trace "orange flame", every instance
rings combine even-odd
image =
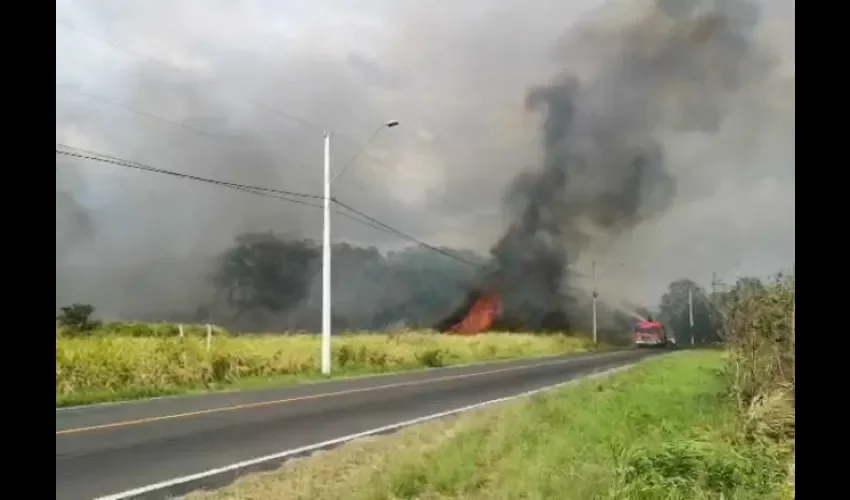
[[[491,291],[483,294],[475,302],[463,320],[455,324],[449,329],[449,333],[461,335],[475,335],[489,329],[493,324],[497,316],[501,310],[501,301],[498,293]]]

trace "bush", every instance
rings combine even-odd
[[[757,286],[735,286],[724,298],[723,303],[729,360],[730,390],[742,413],[747,419],[753,437],[781,440],[794,437],[795,379],[795,334],[793,324],[795,293],[795,276],[781,274],[769,283]]]
[[[795,394],[794,276],[781,274],[766,283],[750,278],[741,279],[728,292],[712,294],[714,313],[722,320],[718,325],[724,337],[725,366],[718,380],[726,391],[721,395],[724,408],[729,408],[728,428],[695,429],[692,435],[681,439],[643,445],[632,450],[627,455],[620,476],[620,487],[610,498],[636,500],[666,499],[671,500],[727,498],[755,499],[770,498],[794,498],[793,472],[794,468]]]
[[[781,455],[770,450],[748,447],[737,447],[732,444],[713,440],[696,441],[686,440],[665,442],[660,445],[637,449],[627,458],[623,473],[624,486],[617,497],[632,500],[671,498],[684,499],[707,498],[733,498],[742,492],[762,498],[767,498],[786,475]]]
[[[425,367],[440,367],[445,365],[444,356],[445,352],[441,349],[430,349],[416,355],[416,359]]]
[[[95,310],[92,305],[75,303],[70,306],[61,307],[58,315],[56,316],[57,326],[62,328],[71,333],[77,334],[90,332],[100,326],[100,322],[91,318]]]

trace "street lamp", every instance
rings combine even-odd
[[[323,253],[322,276],[322,332],[321,365],[322,374],[329,375],[331,371],[331,255],[330,206],[332,201],[330,188],[332,181],[339,177],[342,173],[357,157],[378,133],[385,128],[392,128],[400,124],[397,120],[391,120],[382,124],[356,152],[352,158],[348,161],[336,175],[331,176],[330,165],[330,132],[326,131],[324,133],[323,217]]]

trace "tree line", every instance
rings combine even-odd
[[[396,327],[429,328],[463,302],[487,258],[472,251],[440,247],[442,251],[459,258],[453,259],[429,249],[414,247],[383,253],[376,248],[337,243],[332,246],[333,325],[337,330],[374,330]],[[192,323],[211,322],[236,331],[318,331],[320,327],[322,262],[320,243],[310,240],[288,238],[271,232],[243,234],[237,237],[232,246],[219,255],[208,278],[215,293],[193,309],[153,319]],[[743,278],[727,291],[707,291],[692,280],[680,279],[670,283],[655,312],[645,307],[630,315],[601,301],[597,305],[598,329],[601,339],[626,341],[637,317],[657,316],[684,341],[690,336],[688,312],[688,290],[693,294],[694,338],[701,343],[713,342],[721,337],[723,295],[762,285],[756,278]],[[590,332],[591,324],[591,294],[575,290],[570,292],[568,312],[571,330]],[[84,304],[62,307],[60,320],[89,327],[98,323],[81,319],[92,315],[94,307]],[[139,320],[151,318],[126,318]]]
[[[691,334],[696,344],[708,344],[724,340],[730,334],[727,330],[730,308],[745,301],[749,297],[759,296],[768,285],[761,279],[754,277],[739,277],[732,285],[713,279],[710,291],[690,279],[678,279],[669,284],[666,292],[662,295],[658,308],[658,319],[677,335],[677,340],[681,343],[690,343]],[[693,329],[690,325],[689,299],[692,303],[693,317]],[[777,273],[776,278],[780,281],[786,276],[782,273]]]

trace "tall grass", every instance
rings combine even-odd
[[[762,286],[746,287],[735,287],[724,299],[722,306],[724,312],[729,361],[730,388],[742,414],[746,416],[754,437],[783,440],[794,438],[795,377],[795,342],[794,321],[795,281],[794,275],[780,275]]]
[[[168,326],[154,325],[154,334],[145,336],[141,328],[119,335],[101,332],[85,337],[56,335],[56,402],[60,405],[135,398],[215,388],[262,379],[281,381],[318,377],[320,338],[314,335],[254,335],[246,336],[214,335],[209,352],[204,338],[189,331],[183,337],[159,335]],[[359,374],[449,365],[458,363],[584,351],[592,349],[588,339],[563,335],[500,334],[496,333],[467,337],[410,332],[403,332],[391,335],[363,333],[337,336],[333,344],[334,371],[338,374]]]
[[[747,438],[766,445],[790,450],[789,476],[782,491],[783,498],[794,499],[795,436],[795,274],[780,274],[767,283],[757,286],[737,286],[722,298],[720,306],[723,317],[728,356],[727,374],[730,392],[735,403]]]
[[[794,305],[795,280],[793,275],[780,274],[766,283],[742,279],[729,292],[715,296],[715,305],[721,319],[725,348],[717,387],[723,391],[719,399],[706,398],[712,411],[727,412],[723,418],[694,431],[663,439],[630,458],[620,469],[618,483],[609,494],[609,498],[636,500],[664,499],[671,500],[725,498],[794,499],[795,359]]]

